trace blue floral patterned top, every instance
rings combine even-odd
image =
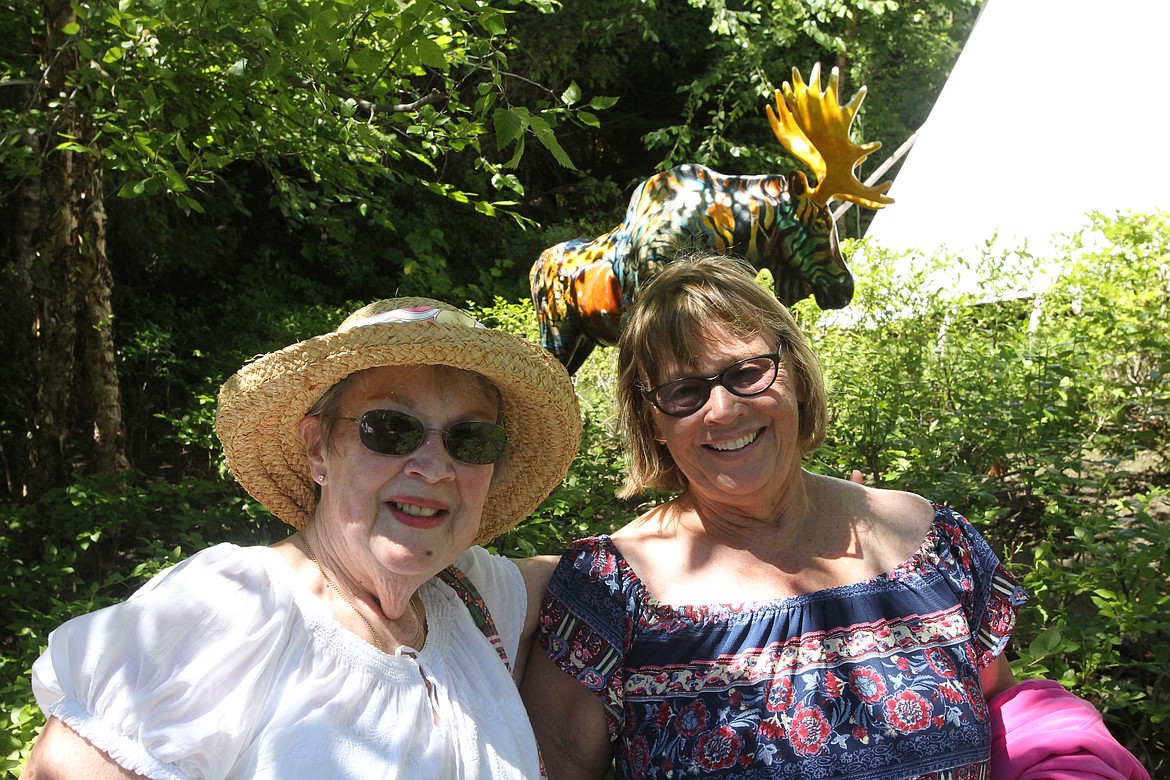
[[[865,582],[769,602],[719,605],[670,606],[654,600],[607,535],[584,539],[569,545],[552,579],[542,609],[540,642],[556,664],[601,697],[616,747],[617,778],[824,778],[862,780],[987,778],[990,749],[988,714],[978,673],[1004,648],[1026,596],[978,532],[960,514],[936,503],[934,520],[925,541],[912,557],[889,573]]]

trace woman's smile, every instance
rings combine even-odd
[[[419,504],[401,501],[390,501],[386,503],[395,519],[404,526],[424,530],[438,527],[446,520],[448,513],[445,509],[435,506],[423,506]]]
[[[762,432],[763,428],[757,430],[733,440],[720,442],[715,442],[704,445],[708,448],[721,452],[733,452],[741,450],[756,441],[759,436]]]

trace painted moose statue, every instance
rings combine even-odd
[[[784,149],[811,169],[817,182],[812,187],[802,171],[787,175],[725,175],[698,164],[683,164],[648,178],[633,192],[622,224],[593,239],[576,238],[545,249],[531,268],[530,281],[542,342],[573,374],[599,343],[610,347],[617,341],[622,310],[661,267],[689,246],[738,255],[773,274],[776,297],[788,306],[812,294],[821,309],[842,308],[853,298],[853,280],[838,247],[835,224],[827,204],[835,197],[875,209],[894,202],[885,195],[889,182],[870,187],[857,180],[853,169],[881,144],[853,144],[848,133],[867,89],[863,86],[845,107],[838,100],[839,72],[834,68],[823,93],[817,64],[807,86],[795,68],[792,81],[775,92],[776,109],[766,108],[771,128]]]

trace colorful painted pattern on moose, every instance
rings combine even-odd
[[[631,196],[623,223],[597,238],[576,238],[546,249],[531,268],[530,281],[543,345],[573,373],[598,344],[613,345],[618,337],[621,312],[647,280],[682,250],[692,247],[737,254],[773,274],[777,298],[789,305],[811,295],[821,308],[842,308],[852,299],[853,281],[839,248],[829,203],[834,197],[877,209],[893,201],[884,194],[890,183],[869,187],[857,180],[853,168],[881,144],[856,145],[849,140],[849,128],[865,94],[864,86],[845,107],[838,104],[838,72],[834,68],[825,91],[820,89],[820,72],[815,66],[808,86],[794,69],[792,86],[787,82],[775,93],[776,110],[766,109],[773,131],[784,148],[811,168],[817,182],[812,186],[804,174],[725,175],[701,165],[685,164],[657,174],[642,182]]]

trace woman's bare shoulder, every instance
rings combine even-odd
[[[541,594],[557,565],[559,560],[559,556],[551,555],[539,555],[526,558],[510,559],[518,568],[530,593]]]
[[[917,549],[929,532],[934,519],[934,508],[926,498],[912,492],[868,487],[862,486],[866,508],[873,528],[886,537],[899,549]]]
[[[923,544],[933,523],[934,511],[930,501],[912,492],[873,487],[846,480],[823,477],[817,496],[825,502],[824,507],[830,515],[845,519],[859,535],[868,554],[882,570],[903,561]]]
[[[56,717],[50,717],[35,744],[23,777],[29,780],[53,780],[80,777],[92,778],[96,780],[130,780],[143,777],[120,766],[110,756],[93,745]]]
[[[807,484],[815,488],[809,491],[814,501],[825,504],[843,513],[887,524],[926,528],[930,525],[934,512],[932,504],[922,496],[908,491],[874,487],[853,481],[819,475]]]
[[[677,529],[676,516],[672,509],[673,502],[669,501],[654,506],[609,535],[615,543],[628,545],[659,541],[674,536]]]
[[[865,488],[869,494],[876,514],[892,521],[902,520],[914,524],[930,524],[934,514],[933,506],[930,501],[918,494],[907,491],[877,488]]]

